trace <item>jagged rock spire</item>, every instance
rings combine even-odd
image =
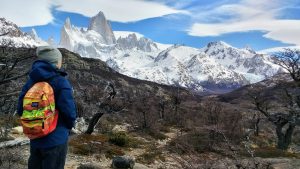
[[[100,11],[96,16],[92,17],[89,25],[88,30],[93,30],[97,32],[103,37],[105,42],[109,45],[111,44],[115,44],[116,42],[116,40],[110,24],[105,17],[103,13],[103,12]]]

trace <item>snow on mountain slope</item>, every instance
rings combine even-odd
[[[227,87],[232,88],[236,87],[237,86],[241,86],[249,83],[245,77],[243,75],[229,69],[218,63],[213,59],[203,53],[201,53],[196,55],[191,59],[190,59],[187,65],[187,67],[192,77],[193,77],[199,81],[212,84],[213,85],[227,85]]]
[[[200,50],[215,59],[216,62],[226,67],[231,70],[244,75],[246,79],[253,83],[260,81],[277,73],[280,68],[279,66],[273,63],[271,59],[267,56],[262,54],[258,54],[254,51],[250,49],[238,49],[233,47],[229,45],[224,42],[211,42],[205,47]]]
[[[159,54],[155,60],[155,62],[159,62],[164,61],[167,59],[176,59],[178,61],[184,62],[188,60],[192,56],[197,54],[200,53],[200,50],[195,48],[185,46],[175,45],[163,51]],[[172,57],[167,57],[170,56]]]
[[[144,68],[144,71],[139,74],[143,74],[146,80],[152,78],[155,74],[159,74],[162,79],[160,81],[166,84],[173,85],[177,85],[185,87],[191,88],[198,91],[207,90],[202,87],[208,88],[211,86],[217,86],[221,88],[232,88],[247,84],[249,83],[243,76],[228,69],[220,64],[216,63],[214,59],[203,53],[198,49],[190,47],[182,46],[175,45],[160,53],[156,58],[153,64],[148,65],[148,69]]]
[[[141,34],[137,32],[123,31],[113,31],[115,35],[116,39],[123,38],[128,38],[129,35],[136,34],[134,35],[138,38],[136,39],[144,38],[144,35]],[[164,44],[156,42],[155,43],[156,45],[159,50],[163,50],[167,49],[167,48],[172,46],[172,44]]]
[[[124,31],[113,31],[114,35],[115,35],[116,39],[121,38],[125,38],[129,36],[131,34],[135,34],[137,38],[141,38],[145,36],[141,34],[136,32]]]
[[[60,46],[68,49],[79,54],[84,57],[98,58],[104,61],[112,68],[121,73],[135,78],[152,81],[169,85],[176,85],[191,88],[199,91],[208,90],[211,88],[216,88],[233,89],[240,86],[260,81],[277,73],[279,69],[266,55],[258,54],[254,51],[250,49],[237,49],[223,42],[213,42],[201,49],[177,45],[167,45],[156,43],[140,34],[126,31],[112,31],[109,23],[106,19],[102,12],[92,18],[88,28],[78,28],[72,25],[69,19],[67,19],[63,28],[62,27]]]
[[[0,36],[0,45],[6,46],[21,47],[31,47],[43,45],[47,44],[47,43],[41,40],[42,39],[38,40],[34,39],[38,37],[35,31],[31,34],[23,33],[17,25],[9,21],[8,21],[4,18],[0,18],[0,35],[2,35],[4,36]]]
[[[119,37],[117,41],[117,46],[120,50],[133,49],[141,50],[147,52],[157,51],[158,49],[157,44],[152,41],[148,39],[143,37],[137,38],[136,34],[132,33],[134,34],[130,34],[126,37],[125,38]]]
[[[61,31],[61,37],[60,41],[59,46],[63,47],[71,51],[78,53],[82,56],[84,57],[97,58],[105,61],[109,59],[112,54],[116,53],[115,44],[111,44],[111,42],[107,42],[107,39],[114,39],[114,36],[110,37],[110,31],[105,31],[109,33],[107,35],[103,34],[102,35],[98,32],[94,31],[96,30],[89,29],[78,28],[72,25],[70,20],[71,19],[67,18],[63,27]],[[91,28],[96,29],[95,24],[91,23],[90,25],[94,25],[94,26]],[[100,19],[94,18],[94,21],[103,20],[101,19]],[[102,17],[102,15],[97,15],[97,17]],[[108,26],[102,26],[105,27],[110,27]]]
[[[220,64],[216,63],[214,59],[203,53],[199,49],[183,46],[175,45],[159,53],[156,58],[150,57],[141,57],[142,55],[129,56],[125,57],[126,59],[121,58],[117,60],[117,65],[121,65],[119,66],[120,72],[129,76],[145,80],[150,80],[169,85],[175,85],[189,88],[194,90],[201,91],[207,90],[211,86],[216,86],[220,88],[234,88],[250,83],[242,75],[235,72],[225,67]]]

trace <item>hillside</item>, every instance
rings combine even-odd
[[[77,122],[76,133],[70,139],[70,152],[68,156],[66,168],[74,169],[78,166],[88,164],[100,166],[107,169],[113,157],[119,155],[128,155],[136,160],[136,168],[204,168],[213,167],[218,168],[243,166],[247,168],[257,164],[259,169],[264,169],[270,166],[283,166],[291,169],[298,165],[299,152],[296,148],[292,153],[284,153],[276,150],[273,146],[276,139],[271,124],[263,117],[260,124],[261,132],[259,136],[248,135],[252,128],[254,107],[246,96],[251,87],[246,86],[227,94],[215,96],[211,95],[203,97],[185,89],[181,88],[158,84],[153,82],[135,79],[121,74],[109,67],[103,61],[91,58],[82,58],[77,54],[64,49],[60,49],[63,55],[64,68],[69,73],[68,77],[74,88],[74,93],[79,117]],[[18,48],[0,47],[0,58],[3,68],[13,68],[4,76],[7,69],[2,69],[1,78],[7,79],[24,74],[28,71],[35,57],[35,48]],[[14,121],[16,117],[6,116],[15,111],[16,97],[26,79],[26,75],[8,83],[1,84],[1,97],[0,95],[2,125],[9,123],[7,130],[19,124]],[[277,76],[250,86],[254,88],[263,85],[265,91],[276,89],[278,78],[287,81],[284,76]],[[28,154],[28,145],[21,146],[25,151],[11,159],[17,161],[14,165],[22,168],[26,162]],[[87,125],[97,113],[102,115],[92,135],[83,134],[87,129]],[[18,147],[0,150],[10,152],[2,158],[5,158],[19,151]],[[293,143],[294,148],[299,142],[296,136],[300,133],[296,130]],[[10,133],[8,138],[2,137],[4,139],[25,137]],[[245,135],[250,136],[250,140],[245,140]],[[254,154],[255,158],[251,158],[252,150]],[[7,164],[5,160],[3,165]]]

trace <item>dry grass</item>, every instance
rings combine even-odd
[[[138,148],[146,144],[142,141],[135,138],[130,135],[123,133],[109,133],[107,134],[92,135],[84,134],[75,137],[71,139],[69,144],[71,148],[70,149],[73,153],[83,155],[90,155],[105,154],[107,158],[111,158],[114,156],[121,156],[125,154],[124,151],[128,148]]]
[[[156,160],[165,161],[165,157],[163,156],[162,151],[161,149],[156,149],[158,148],[154,145],[152,144],[147,146],[145,152],[139,156],[137,158],[137,162],[145,164],[150,164],[154,162]]]
[[[300,153],[293,153],[285,151],[278,149],[277,149],[274,147],[264,147],[262,148],[256,148],[254,151],[254,155],[255,157],[270,158],[275,158],[282,157],[291,158],[295,158],[300,159]]]
[[[124,155],[124,154],[123,150],[119,147],[108,142],[109,138],[105,135],[91,135],[83,134],[71,139],[69,144],[71,148],[72,153],[76,154],[85,155],[100,154],[104,153],[106,156],[107,157],[111,157],[115,155]]]

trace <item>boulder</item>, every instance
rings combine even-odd
[[[91,163],[87,163],[85,164],[81,164],[76,168],[79,169],[103,169],[103,167],[99,165]]]
[[[133,169],[133,168],[135,164],[135,162],[133,158],[128,156],[117,156],[113,158],[112,161],[112,165],[111,165],[113,169]]]
[[[86,131],[88,127],[88,124],[83,117],[79,117],[81,118],[77,118],[76,121],[75,126],[72,130],[73,133],[78,134],[82,133]]]
[[[127,124],[123,124],[125,125],[115,125],[112,130],[113,133],[128,132],[129,125]]]
[[[11,132],[13,134],[23,134],[23,130],[22,126],[18,126],[13,128],[12,127]]]

